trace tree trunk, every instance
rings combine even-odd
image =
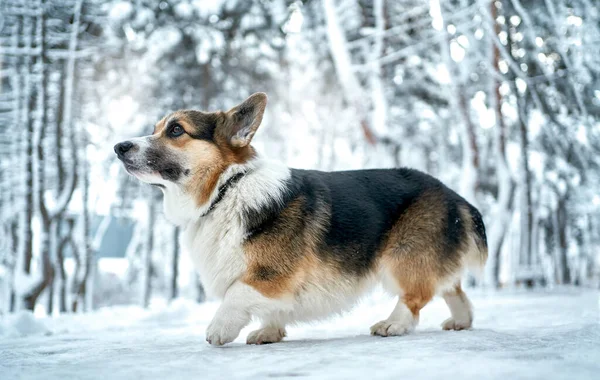
[[[8,302],[6,310],[10,312],[16,311],[17,304],[16,297],[15,285],[16,272],[23,270],[19,264],[19,223],[21,207],[17,206],[22,204],[24,194],[18,179],[24,173],[20,169],[19,164],[22,159],[23,132],[16,135],[9,152],[10,158],[9,164],[11,169],[5,171],[3,177],[5,182],[6,190],[1,190],[6,196],[7,203],[6,206],[9,210],[9,218],[7,222],[7,227],[8,241],[7,248],[11,256],[12,264],[6,279],[6,295]],[[24,125],[21,118],[22,96],[22,80],[16,68],[14,74],[10,79],[11,87],[13,91],[12,122],[16,125]],[[11,48],[16,48],[19,46],[21,23],[17,17],[16,23],[12,27],[10,32],[11,36]],[[15,68],[20,67],[20,57],[12,57],[12,60]],[[25,130],[28,128],[21,128]]]
[[[179,227],[175,227],[173,231],[173,243],[172,266],[172,270],[170,298],[172,300],[178,297],[178,271],[180,251],[179,240],[179,235],[180,231]]]
[[[150,303],[151,293],[152,265],[152,252],[154,248],[154,227],[156,215],[155,198],[153,188],[151,191],[148,201],[148,217],[146,229],[146,238],[144,246],[142,261],[141,296],[141,301],[144,308],[148,307]]]
[[[593,227],[592,222],[593,214],[586,214],[584,231],[585,251],[585,266],[583,275],[587,284],[592,279],[594,262],[595,257],[594,253],[593,234]]]
[[[12,271],[13,273],[10,285],[11,286],[10,290],[9,299],[9,307],[8,309],[11,313],[16,311],[17,303],[16,291],[15,290],[14,283],[15,271],[19,269],[15,266]],[[18,255],[18,222],[14,220],[11,224],[12,244],[12,251]],[[15,260],[15,262],[18,262],[18,256]]]
[[[439,32],[441,34],[440,47],[443,62],[449,72],[449,85],[450,89],[446,92],[448,101],[452,110],[458,112],[458,117],[461,125],[459,131],[461,138],[462,153],[463,157],[462,162],[462,169],[460,185],[460,194],[469,202],[476,204],[476,194],[478,186],[479,155],[475,132],[475,128],[470,115],[470,108],[464,88],[461,82],[461,68],[456,65],[453,61],[450,54],[450,46],[451,42],[450,37],[446,29],[446,20],[441,6],[438,2],[437,6],[440,10],[440,17],[442,22],[442,26]]]
[[[36,109],[37,113],[35,118],[28,117],[33,140],[31,148],[32,162],[32,204],[37,205],[42,226],[40,241],[40,257],[42,264],[42,280],[25,296],[24,303],[26,309],[33,310],[38,299],[44,289],[52,284],[54,272],[51,262],[49,248],[50,220],[42,207],[44,194],[43,173],[43,138],[45,125],[47,120],[46,103],[47,81],[45,55],[45,32],[46,16],[44,8],[44,1],[39,1],[42,10],[36,19],[32,34],[41,50],[40,55],[36,56],[32,68],[39,73],[38,82],[30,97],[29,111]]]
[[[326,27],[330,50],[337,76],[344,93],[344,97],[356,110],[360,126],[367,142],[373,146],[376,142],[376,138],[369,124],[367,117],[367,108],[365,105],[365,100],[362,95],[364,91],[352,67],[351,58],[349,53],[345,36],[336,11],[336,5],[334,0],[324,0],[323,4],[326,22]]]
[[[531,268],[533,264],[532,243],[533,210],[532,205],[532,177],[528,162],[529,152],[529,141],[527,131],[527,120],[525,114],[527,106],[520,101],[516,84],[513,81],[513,89],[517,97],[518,121],[520,137],[521,158],[520,167],[521,191],[521,205],[520,218],[521,222],[520,239],[520,264],[525,266]],[[532,285],[531,281],[527,279],[527,286]]]
[[[461,181],[461,192],[463,196],[473,204],[477,204],[477,200],[476,196],[479,186],[479,152],[474,124],[470,115],[470,106],[465,92],[465,88],[461,86],[455,86],[455,95],[458,99],[458,104],[459,110],[463,123],[463,127],[461,131],[461,135],[463,156],[463,167],[462,172],[464,177]]]
[[[60,278],[59,287],[59,313],[67,313],[67,278],[65,269],[64,264],[64,251],[66,247],[68,240],[66,236],[61,242],[58,248],[57,253],[57,266],[59,270],[59,280]]]
[[[60,273],[60,265],[57,253],[58,249],[59,229],[59,219],[54,218],[50,223],[49,238],[49,256],[53,266],[53,272],[56,273],[57,269]],[[56,276],[52,276],[51,281],[48,286],[47,311],[48,315],[52,315],[54,311],[55,292],[55,288],[59,285]]]
[[[23,83],[24,86],[21,116],[21,120],[25,123],[22,140],[23,147],[22,151],[23,159],[23,173],[22,182],[24,198],[24,208],[21,214],[19,226],[20,233],[19,240],[19,260],[25,273],[30,275],[31,271],[31,264],[33,257],[33,243],[32,224],[34,208],[33,193],[33,158],[34,152],[32,140],[33,132],[33,122],[29,116],[35,104],[35,96],[32,90],[31,76],[32,66],[32,56],[26,55],[24,59],[24,63],[21,69],[21,76],[24,78]],[[34,31],[31,19],[27,19],[23,21],[24,49],[31,49],[32,45],[32,35]],[[34,306],[24,300],[19,299],[19,304],[23,301],[22,307],[32,311]],[[17,305],[18,310],[21,305]]]
[[[557,275],[559,284],[571,284],[571,274],[567,255],[568,251],[567,232],[567,216],[566,199],[559,196],[556,212],[556,227],[555,233],[557,237],[557,244],[558,242],[557,251],[558,256],[557,259]]]
[[[496,287],[500,287],[501,257],[501,252],[512,216],[513,205],[516,186],[511,175],[506,158],[506,126],[501,109],[502,105],[502,96],[499,90],[500,82],[492,75],[489,92],[490,108],[494,110],[496,124],[494,128],[493,143],[495,154],[495,169],[498,182],[498,196],[490,220],[493,223],[489,226],[488,241],[490,263],[487,278]],[[496,73],[500,73],[498,65],[500,60],[500,51],[490,38],[490,57],[492,66]],[[501,26],[495,22],[497,15],[496,1],[490,1],[490,19],[494,21],[493,30],[498,35],[501,31]]]
[[[85,151],[81,151],[82,156],[79,175],[82,180],[80,185],[82,196],[82,211],[79,217],[79,253],[78,268],[83,267],[83,274],[77,276],[77,284],[73,287],[72,306],[72,311],[77,312],[80,308],[80,304],[84,304],[82,308],[85,311],[92,310],[94,269],[95,271],[94,254],[90,242],[89,184],[89,167],[87,158],[85,156]],[[79,274],[81,269],[75,270]],[[80,141],[86,140],[81,138]]]
[[[388,106],[382,78],[383,74],[383,69],[379,60],[384,50],[384,33],[386,28],[385,21],[385,0],[374,0],[373,7],[373,15],[375,20],[374,31],[374,41],[370,56],[371,64],[369,79],[370,91],[371,89],[372,111],[371,124],[375,132],[379,135],[384,135],[387,131],[387,112]]]
[[[51,285],[54,278],[54,268],[50,259],[49,251],[50,247],[49,237],[50,233],[50,227],[48,223],[42,223],[42,227],[40,233],[40,252],[42,267],[42,280],[27,293],[24,298],[24,307],[29,310],[33,311],[38,298],[47,287]]]
[[[67,230],[57,247],[56,252],[56,264],[59,271],[59,311],[63,313],[67,312],[67,276],[64,264],[64,255],[67,245],[70,245],[72,252],[72,256],[74,257],[78,254],[75,250],[75,246],[73,243],[74,218],[69,218],[66,220],[67,226]],[[76,275],[78,270],[76,270],[74,275]]]

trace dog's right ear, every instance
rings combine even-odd
[[[260,92],[252,95],[240,104],[234,107],[225,113],[226,117],[226,121],[222,131],[232,147],[239,148],[249,145],[255,133],[262,121],[267,102],[267,94]]]

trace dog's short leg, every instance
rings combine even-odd
[[[250,286],[242,282],[238,281],[233,284],[228,290],[221,305],[209,325],[206,332],[206,338],[207,342],[213,345],[224,345],[236,339],[242,329],[249,323],[253,313],[258,311],[271,310],[279,306],[275,300],[267,298]]]
[[[286,335],[286,331],[284,326],[280,323],[271,321],[273,322],[263,323],[261,328],[250,333],[247,338],[247,344],[255,344],[259,345],[263,344],[276,343],[281,341]]]
[[[423,297],[418,297],[408,294],[403,297],[400,297],[391,315],[385,320],[379,322],[371,327],[371,334],[381,336],[398,336],[407,334],[415,330],[419,320],[419,312],[422,307],[424,307],[431,298],[431,296]]]
[[[444,293],[443,297],[449,308],[452,316],[442,323],[442,328],[445,330],[459,330],[468,329],[472,326],[473,316],[472,306],[466,295],[461,289],[460,282],[453,289]]]
[[[401,298],[397,302],[396,306],[390,316],[385,320],[379,322],[372,326],[370,330],[372,335],[386,336],[403,335],[408,333],[414,330],[418,322],[413,316],[408,308]]]

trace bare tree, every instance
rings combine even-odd
[[[172,259],[171,272],[170,295],[170,299],[172,300],[178,297],[178,282],[179,264],[180,250],[179,239],[180,231],[179,227],[174,227],[172,236],[173,240],[173,246]]]

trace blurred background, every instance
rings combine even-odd
[[[182,108],[211,110],[231,108],[253,92],[263,91],[269,94],[269,106],[254,144],[261,153],[294,167],[328,170],[410,166],[433,174],[481,209],[487,223],[490,257],[483,280],[476,285],[490,288],[551,287],[562,284],[599,288],[600,280],[600,16],[596,2],[592,0],[372,0],[162,0],[0,0],[0,312],[28,309],[41,314],[80,312],[116,304],[149,304],[185,296],[203,302],[205,295],[187,257],[177,244],[178,229],[164,221],[160,193],[127,176],[111,149],[118,140],[151,133],[155,122],[170,111]]]

